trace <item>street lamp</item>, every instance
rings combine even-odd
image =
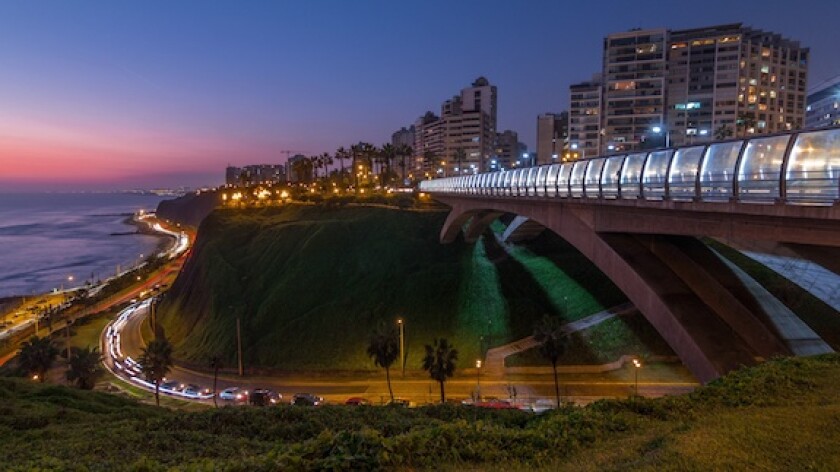
[[[651,130],[654,134],[660,134],[664,132],[665,136],[665,148],[670,147],[670,131],[666,130],[661,126],[655,126],[651,128]]]
[[[635,395],[638,396],[638,372],[641,367],[641,362],[637,359],[633,359],[634,368],[635,372]]]
[[[405,325],[402,318],[400,318],[396,321],[399,327],[400,343],[400,360],[402,371],[402,376],[405,377],[405,354],[404,350],[405,342]]]
[[[479,358],[476,362],[477,378],[477,382],[476,395],[477,399],[480,399],[480,374],[481,370],[482,362]]]

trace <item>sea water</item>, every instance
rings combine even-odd
[[[102,280],[115,274],[118,267],[125,269],[140,262],[141,258],[152,254],[161,242],[158,237],[135,233],[136,227],[126,223],[126,219],[139,210],[153,211],[164,197],[152,195],[124,193],[72,193],[6,194],[0,193],[0,297],[43,293],[56,289],[80,286],[90,281]]]

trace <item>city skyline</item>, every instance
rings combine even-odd
[[[127,7],[106,4],[14,3],[0,7],[0,60],[6,65],[0,86],[0,191],[94,189],[220,184],[224,166],[284,162],[287,153],[319,154],[362,140],[378,145],[389,141],[392,131],[411,124],[427,110],[436,112],[442,98],[482,75],[499,88],[498,130],[513,129],[531,150],[535,148],[537,115],[568,109],[568,85],[585,81],[600,68],[603,37],[633,28],[686,28],[734,22],[777,32],[811,49],[808,89],[840,73],[840,63],[833,62],[831,45],[840,39],[831,22],[840,5],[820,5],[820,15],[805,7],[777,15],[787,4],[775,2],[706,2],[707,8],[686,14],[684,5],[642,2],[634,9],[601,18],[595,28],[574,20],[621,9],[622,2],[593,5],[557,5],[543,2],[513,7],[503,2],[467,2],[456,5],[391,5],[382,1],[349,6],[337,1],[297,5],[260,4],[238,5],[183,3],[172,7],[161,2]]]

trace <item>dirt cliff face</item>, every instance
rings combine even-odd
[[[197,194],[193,192],[183,196],[170,200],[165,200],[159,203],[157,210],[157,215],[162,218],[185,225],[197,227],[205,217],[211,213],[220,203],[218,192],[212,191]]]

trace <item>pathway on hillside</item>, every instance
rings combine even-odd
[[[502,346],[488,350],[485,360],[485,372],[489,375],[503,375],[505,371],[505,358],[518,353],[537,347],[539,343],[531,336],[524,338]],[[612,318],[619,315],[623,315],[635,310],[633,303],[625,303],[580,319],[575,321],[564,324],[561,328],[566,335],[590,328]]]
[[[836,310],[840,312],[840,275],[834,273],[813,262],[797,258],[762,253],[750,251],[741,251],[746,255],[773,270],[809,292]]]

